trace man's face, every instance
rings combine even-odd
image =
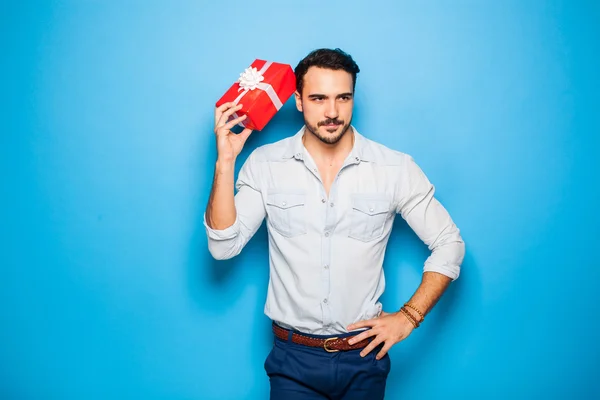
[[[304,118],[307,129],[323,142],[329,144],[335,144],[341,139],[351,125],[353,106],[353,89],[352,74],[342,70],[333,70],[316,67],[310,67],[304,77],[302,94],[296,93],[296,104],[299,111],[303,113]]]

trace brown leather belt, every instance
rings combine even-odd
[[[370,338],[365,339],[352,345],[347,342],[354,336],[352,336],[341,338],[335,337],[323,339],[314,338],[295,333],[292,333],[292,342],[294,343],[312,347],[316,347],[323,348],[325,351],[330,352],[345,351],[359,349],[366,347],[370,341]],[[275,324],[273,324],[273,331],[276,337],[285,341],[287,341],[289,336],[290,331]]]

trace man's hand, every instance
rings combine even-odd
[[[252,130],[247,128],[237,135],[230,130],[236,125],[246,119],[246,115],[234,119],[228,122],[229,117],[234,113],[242,108],[242,104],[236,105],[232,102],[228,102],[215,109],[215,133],[217,137],[217,146],[218,158],[220,161],[229,162],[234,161],[241,151]]]
[[[373,319],[358,322],[347,327],[348,331],[368,327],[372,328],[365,331],[348,341],[349,345],[370,337],[375,336],[368,346],[363,349],[360,354],[363,357],[370,353],[376,347],[382,343],[386,343],[376,357],[379,360],[386,354],[393,345],[408,337],[414,328],[412,324],[402,312],[390,313],[381,312],[379,317]]]

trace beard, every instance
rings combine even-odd
[[[345,125],[344,121],[336,119],[329,119],[322,121],[318,122],[316,126],[312,125],[305,119],[304,120],[306,128],[316,137],[322,142],[329,145],[335,144],[340,141],[345,134],[348,130],[351,124],[351,120]],[[335,124],[340,125],[342,129],[340,131],[337,135],[333,136],[323,136],[319,131],[319,127],[324,126],[331,124]],[[335,129],[339,131],[339,126]],[[334,133],[334,131],[330,133]]]

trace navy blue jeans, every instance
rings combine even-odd
[[[388,353],[380,361],[375,358],[382,345],[376,348],[363,358],[359,355],[362,349],[330,353],[321,348],[310,347],[294,343],[289,340],[285,341],[275,337],[273,347],[266,360],[264,365],[266,372],[270,379],[271,395],[271,400],[279,400],[312,399],[375,400],[384,398],[386,381],[391,365]],[[343,337],[353,334],[348,334],[327,336],[319,335],[300,334],[318,338]]]

